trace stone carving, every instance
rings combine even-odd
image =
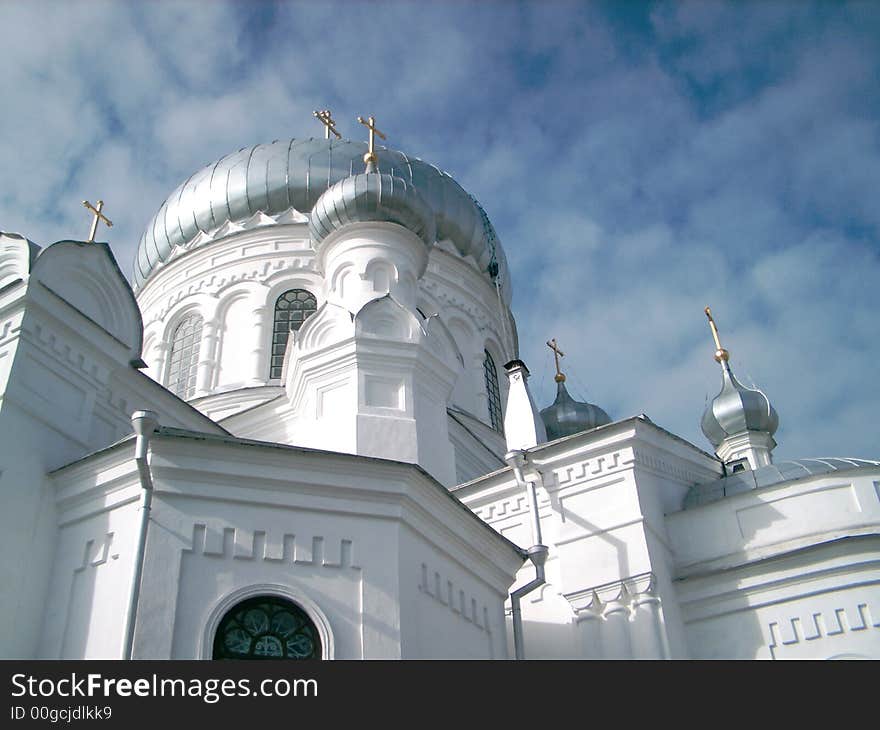
[[[353,541],[344,538],[338,541],[326,541],[323,536],[312,536],[308,538],[287,533],[281,535],[268,533],[264,530],[251,531],[228,527],[218,528],[197,522],[193,527],[192,547],[184,548],[184,552],[215,558],[242,560],[260,560],[290,564],[356,570],[362,569],[354,562]]]
[[[104,564],[111,560],[115,560],[119,557],[118,553],[111,553],[114,536],[114,532],[108,532],[104,538],[87,540],[84,547],[82,560],[80,564],[74,569],[74,573],[78,573],[89,567],[96,567]]]
[[[651,571],[616,581],[587,588],[582,590],[564,594],[579,620],[586,618],[606,618],[609,612],[626,609],[631,615],[637,605],[648,600],[658,600],[656,593],[656,577]]]
[[[867,603],[860,603],[848,608],[837,608],[830,611],[810,613],[806,615],[796,616],[779,621],[773,621],[768,624],[769,638],[768,647],[773,658],[778,658],[785,648],[820,639],[841,636],[847,633],[880,628],[880,611],[872,611]]]
[[[472,624],[477,628],[491,634],[491,630],[488,618],[488,610],[486,606],[479,607],[476,599],[466,595],[464,591],[456,587],[451,580],[444,580],[438,571],[430,572],[426,563],[421,563],[421,578],[418,590],[446,607],[466,621]]]
[[[554,470],[557,486],[561,487],[594,479],[615,472],[630,468],[633,462],[631,458],[626,458],[623,451],[619,451],[591,458],[582,462]]]

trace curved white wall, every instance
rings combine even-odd
[[[137,295],[145,326],[143,358],[148,366],[147,374],[162,384],[166,383],[170,346],[175,328],[186,315],[197,312],[204,320],[194,405],[214,417],[226,416],[272,397],[281,381],[269,379],[271,346],[275,301],[287,290],[301,288],[314,293],[319,309],[331,289],[319,270],[310,242],[306,223],[273,225],[235,233],[198,249],[181,252],[151,277]],[[502,366],[517,353],[516,327],[509,309],[502,304],[494,287],[451,247],[442,242],[431,248],[426,271],[418,285],[417,307],[427,317],[438,313],[464,359],[464,369],[453,389],[450,404],[489,423],[487,392],[483,369],[484,351],[491,352],[498,372],[503,403],[507,392]],[[238,397],[230,397],[234,391],[243,391]]]

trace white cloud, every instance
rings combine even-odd
[[[563,347],[571,391],[600,404],[616,418],[645,411],[658,423],[707,448],[698,426],[706,394],[713,397],[720,382],[702,306],[712,304],[739,376],[752,375],[782,415],[778,454],[791,457],[833,453],[877,457],[879,396],[874,376],[880,351],[875,315],[880,224],[875,199],[880,182],[879,9],[873,4],[695,2],[657,5],[650,18],[607,20],[600,4],[386,3],[56,2],[5,0],[0,9],[6,33],[3,49],[0,226],[44,243],[84,234],[88,221],[79,201],[103,197],[115,226],[106,234],[126,272],[144,225],[169,193],[196,169],[239,147],[283,137],[319,135],[311,110],[330,105],[345,135],[359,137],[355,115],[375,113],[391,144],[448,170],[484,204],[505,246],[513,271],[520,342],[543,406],[554,397],[548,338],[555,335]],[[629,5],[621,14],[647,15],[652,6]]]

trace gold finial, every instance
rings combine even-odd
[[[82,201],[82,203],[87,209],[91,210],[94,216],[88,238],[86,242],[93,242],[97,231],[99,220],[103,220],[109,228],[113,226],[112,222],[101,212],[105,203],[101,200],[98,200],[96,206],[92,206],[89,201]]]
[[[556,342],[555,337],[546,343],[547,345],[554,353],[556,372],[554,379],[558,383],[564,382],[566,380],[565,375],[561,372],[559,364],[559,358],[565,356],[563,352],[559,348]]]
[[[729,352],[721,346],[720,340],[717,327],[711,313],[710,307],[706,306],[704,312],[708,319],[716,347],[716,351],[714,356],[716,361],[720,363],[729,360]]]
[[[332,118],[331,112],[328,108],[324,110],[317,110],[312,113],[325,127],[325,139],[330,139],[331,131],[337,138],[341,139],[341,134],[335,129],[335,122]]]
[[[375,127],[375,119],[371,116],[366,120],[362,117],[358,115],[357,121],[365,126],[369,129],[369,149],[368,153],[364,155],[364,162],[369,165],[371,163],[376,163],[378,159],[374,151],[374,135],[378,135],[382,140],[386,139],[385,135]]]

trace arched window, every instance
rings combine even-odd
[[[503,433],[503,425],[501,399],[497,371],[494,361],[488,350],[484,350],[484,373],[488,404],[489,417],[492,428]]]
[[[203,321],[202,317],[196,314],[192,314],[183,319],[175,330],[172,339],[167,380],[167,388],[185,400],[195,394],[197,369]]]
[[[291,601],[275,596],[258,596],[241,602],[228,611],[219,624],[215,635],[213,647],[213,659],[306,659],[322,657],[321,641],[317,628],[305,612]]]
[[[290,331],[298,330],[306,319],[317,310],[317,302],[315,296],[305,289],[292,289],[280,295],[275,304],[270,373],[270,379],[281,379],[282,373],[283,361]]]

